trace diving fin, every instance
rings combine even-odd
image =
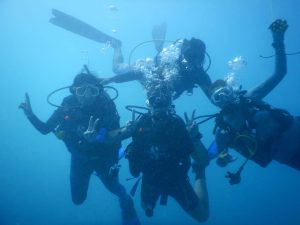
[[[160,24],[154,26],[152,30],[152,38],[154,41],[155,47],[157,51],[157,52],[161,52],[162,48],[163,50],[163,45],[165,40],[167,25],[166,27],[166,22],[164,22]]]
[[[102,43],[108,43],[106,42],[115,43],[121,43],[121,41],[106,34],[102,32],[88,24],[76,18],[56,9],[52,9],[52,13],[54,17],[49,20],[49,22],[64,29],[84,37],[97,42]]]

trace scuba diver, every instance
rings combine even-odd
[[[261,166],[265,167],[273,160],[277,161],[295,169],[300,170],[300,118],[289,114],[286,110],[278,109],[274,108],[261,100],[266,96],[276,87],[285,76],[287,71],[285,47],[284,42],[284,34],[288,27],[286,20],[278,19],[271,24],[269,28],[271,30],[273,41],[272,45],[275,51],[275,71],[269,78],[252,90],[248,91],[241,90],[241,88],[235,88],[229,85],[223,80],[217,80],[212,84],[210,98],[213,103],[221,109],[220,113],[216,116],[216,123],[214,131],[216,144],[219,154],[217,162],[220,166],[225,166],[229,163],[235,160],[228,152],[229,148],[234,149],[247,159],[236,173],[227,172],[227,177],[232,185],[240,182],[240,173],[249,159]]]
[[[29,121],[37,130],[43,134],[53,133],[64,142],[71,155],[71,164],[70,179],[72,200],[74,204],[79,205],[83,203],[86,199],[89,182],[91,175],[95,172],[107,189],[119,198],[120,205],[122,212],[122,225],[139,225],[140,223],[135,211],[132,199],[126,192],[125,188],[119,183],[118,170],[119,150],[122,144],[118,141],[114,142],[106,142],[103,137],[109,131],[119,128],[119,116],[113,101],[105,91],[103,86],[99,83],[99,79],[87,69],[75,76],[73,83],[69,88],[71,95],[64,98],[61,105],[51,116],[45,124],[33,113],[28,94],[26,94],[25,102],[20,105]],[[92,135],[91,130],[97,130],[96,135]]]
[[[208,68],[204,70],[203,66],[205,62],[206,48],[205,44],[199,39],[193,38],[189,40],[185,39],[180,39],[176,41],[167,48],[163,48],[166,32],[166,23],[162,23],[154,26],[152,30],[152,39],[154,43],[157,54],[154,60],[139,60],[133,65],[124,63],[124,58],[121,50],[122,42],[115,38],[100,31],[94,27],[74,17],[56,9],[52,9],[53,18],[51,18],[49,22],[55,25],[71,32],[99,43],[109,44],[114,50],[113,61],[113,70],[117,75],[112,77],[103,79],[102,84],[104,85],[115,82],[119,83],[137,80],[141,82],[143,86],[147,89],[147,83],[151,82],[155,79],[164,79],[172,85],[173,93],[173,99],[177,99],[185,91],[189,94],[193,94],[193,89],[198,86],[202,89],[207,96],[209,96],[209,89],[211,81],[207,73]]]
[[[160,199],[160,204],[165,205],[167,202],[167,197],[170,196],[176,200],[183,210],[184,210],[193,218],[199,222],[203,222],[207,220],[209,213],[208,195],[205,178],[205,168],[208,163],[207,151],[201,142],[201,135],[198,130],[198,128],[193,121],[194,113],[190,120],[185,113],[187,125],[175,112],[172,103],[172,92],[165,88],[149,91],[147,103],[150,109],[148,113],[144,113],[132,123],[132,142],[127,146],[125,156],[128,160],[129,164],[129,168],[132,176],[137,178],[142,174],[137,183],[141,180],[141,197],[142,207],[145,211],[146,216],[153,217],[153,211],[158,200]],[[194,160],[193,167],[196,176],[195,178],[194,191],[188,177],[188,171],[191,165],[191,156]]]
[[[206,47],[204,43],[199,39],[193,38],[189,40],[185,39],[180,39],[176,41],[168,47],[161,49],[157,48],[159,51],[154,59],[139,60],[134,64],[128,72],[121,73],[109,78],[104,79],[103,84],[116,83],[120,83],[137,80],[147,89],[147,83],[151,82],[155,79],[163,79],[167,82],[169,82],[172,87],[173,97],[174,100],[181,96],[185,91],[190,94],[192,94],[195,87],[199,86],[208,97],[209,95],[209,88],[211,84],[211,80],[205,69],[203,67],[205,59]],[[121,52],[119,51],[117,46],[114,51],[117,52]],[[117,64],[118,60],[114,60],[114,64]],[[122,62],[121,57],[118,62]],[[120,57],[119,53],[116,55]]]

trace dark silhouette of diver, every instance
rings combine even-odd
[[[193,121],[194,115],[189,119],[186,114],[186,125],[180,117],[176,115],[172,106],[172,96],[171,91],[166,91],[168,88],[159,88],[148,93],[148,105],[151,110],[147,113],[142,115],[132,124],[131,129],[132,142],[127,146],[125,157],[128,159],[130,172],[135,177],[141,176],[141,195],[142,207],[148,217],[151,217],[156,204],[159,199],[161,204],[166,204],[168,195],[176,200],[183,210],[187,212],[190,216],[199,222],[203,222],[207,220],[209,213],[208,195],[205,178],[205,168],[208,162],[207,151],[201,141],[201,135],[198,130],[198,128]],[[193,168],[196,175],[193,189],[188,177],[188,171],[191,165],[191,157],[194,159]]]
[[[119,150],[121,146],[120,141],[110,142],[105,142],[105,135],[112,130],[119,128],[119,116],[114,103],[104,90],[97,77],[91,74],[88,70],[77,75],[74,79],[73,83],[70,87],[71,95],[64,98],[61,105],[50,117],[45,123],[38,119],[32,110],[28,94],[26,94],[25,102],[20,105],[28,119],[37,130],[43,134],[47,134],[51,132],[55,133],[57,137],[63,141],[71,154],[71,169],[70,174],[72,201],[77,205],[82,204],[86,199],[89,182],[91,175],[95,172],[107,189],[119,198],[120,205],[122,210],[122,225],[139,225],[140,223],[135,211],[132,199],[127,195],[124,187],[119,183],[118,170]]]
[[[211,87],[210,96],[211,101],[217,106],[222,109],[216,118],[216,125],[214,130],[216,145],[220,155],[216,162],[221,166],[225,166],[234,160],[228,152],[229,148],[234,149],[246,158],[246,162],[250,160],[265,168],[273,159],[300,171],[300,118],[297,116],[292,116],[285,110],[275,108],[261,100],[270,93],[280,82],[286,74],[286,58],[284,42],[284,34],[288,27],[286,20],[276,20],[269,27],[272,33],[273,41],[272,45],[275,51],[275,70],[273,75],[253,89],[249,91],[239,89],[235,89],[223,80],[218,80],[213,83]],[[244,163],[237,173],[228,173],[227,177],[231,179],[232,184],[240,182],[240,174],[245,164]]]

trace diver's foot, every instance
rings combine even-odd
[[[122,198],[119,200],[122,212],[122,225],[141,225],[141,224],[136,213],[134,206],[133,201],[129,195],[125,196],[127,197]]]

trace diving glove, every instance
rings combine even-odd
[[[275,49],[278,48],[282,48],[283,46],[284,34],[288,27],[287,20],[277,19],[269,26],[270,31],[271,30],[273,38],[273,44],[272,44]]]
[[[286,20],[278,19],[274,21],[269,27],[269,28],[272,32],[273,33],[283,33],[287,30],[288,26],[287,22]]]

